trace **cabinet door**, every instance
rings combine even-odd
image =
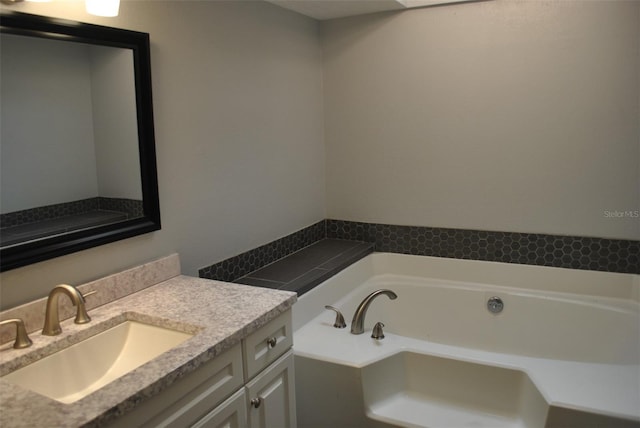
[[[192,428],[245,428],[247,424],[246,420],[247,416],[246,411],[246,398],[245,389],[242,388],[219,406],[192,426]]]
[[[296,428],[296,423],[294,378],[294,365],[293,351],[290,350],[259,374],[247,385],[248,427],[253,428]]]
[[[228,397],[243,386],[243,366],[241,349],[239,345],[217,356],[193,372],[178,380],[154,397],[142,403],[137,407],[112,423],[109,428],[129,428],[133,427],[152,428],[183,428],[197,421],[221,403]]]

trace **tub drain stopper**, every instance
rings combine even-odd
[[[499,313],[503,310],[504,306],[503,300],[496,296],[494,296],[489,299],[487,303],[487,307],[490,312],[495,314]]]

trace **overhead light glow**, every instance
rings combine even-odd
[[[87,12],[93,15],[108,17],[114,17],[118,15],[120,0],[86,0],[86,8]]]

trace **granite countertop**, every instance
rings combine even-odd
[[[174,382],[240,342],[245,337],[290,308],[296,300],[296,293],[220,282],[184,276],[177,276],[154,286],[89,311],[92,320],[89,324],[77,325],[70,319],[61,323],[63,331],[59,336],[49,337],[36,333],[30,334],[35,345],[23,350],[13,350],[8,344],[0,348],[0,376],[68,346],[76,341],[94,335],[127,319],[140,321],[195,334],[192,338],[80,400],[70,404],[64,404],[14,385],[0,378],[0,424],[3,428],[45,426],[67,427],[86,426],[100,426],[112,421],[146,399],[157,394]]]

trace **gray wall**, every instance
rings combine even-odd
[[[11,9],[136,30],[150,33],[162,230],[10,271],[1,274],[1,305],[7,308],[44,295],[57,283],[81,283],[175,252],[180,254],[184,273],[197,276],[197,269],[284,236],[325,218],[325,202],[321,54],[317,22],[265,2],[171,1],[155,2],[121,2],[120,17],[100,18],[85,14],[83,2],[20,3]]]
[[[329,218],[393,224],[632,239],[640,239],[640,220],[632,215],[619,218],[608,217],[606,211],[636,211],[640,209],[640,86],[640,1],[504,1],[498,0],[333,20],[322,24],[324,60],[325,134],[327,157],[327,209]]]
[[[638,70],[640,2],[528,2],[497,0],[335,20],[321,24],[264,2],[123,1],[118,19],[90,17],[77,3],[19,4],[14,9],[150,32],[151,42],[162,230],[1,274],[3,306],[7,307],[44,295],[54,284],[83,282],[176,251],[181,255],[184,273],[192,275],[201,267],[264,244],[328,217],[359,221],[628,238],[640,237],[637,220],[604,218],[603,210],[638,210],[639,192]]]
[[[2,39],[0,66],[1,84],[0,133],[2,162],[0,166],[0,178],[2,185],[1,212],[5,213],[59,203],[94,197],[98,195],[98,187],[96,175],[96,156],[93,144],[93,127],[89,51],[87,47],[74,44],[63,44],[57,41],[13,36],[4,34]],[[50,64],[47,70],[42,64]],[[61,103],[65,105],[65,109],[60,108]]]
[[[96,156],[96,166],[99,196],[115,198],[142,199],[136,113],[136,105],[133,60],[132,50],[93,45],[90,49],[92,106],[94,129],[94,141]]]
[[[2,106],[0,110],[2,164],[0,169],[2,188],[1,209],[4,213],[101,196],[118,198],[141,199],[141,192],[133,74],[133,57],[130,50],[2,34],[1,84]]]

